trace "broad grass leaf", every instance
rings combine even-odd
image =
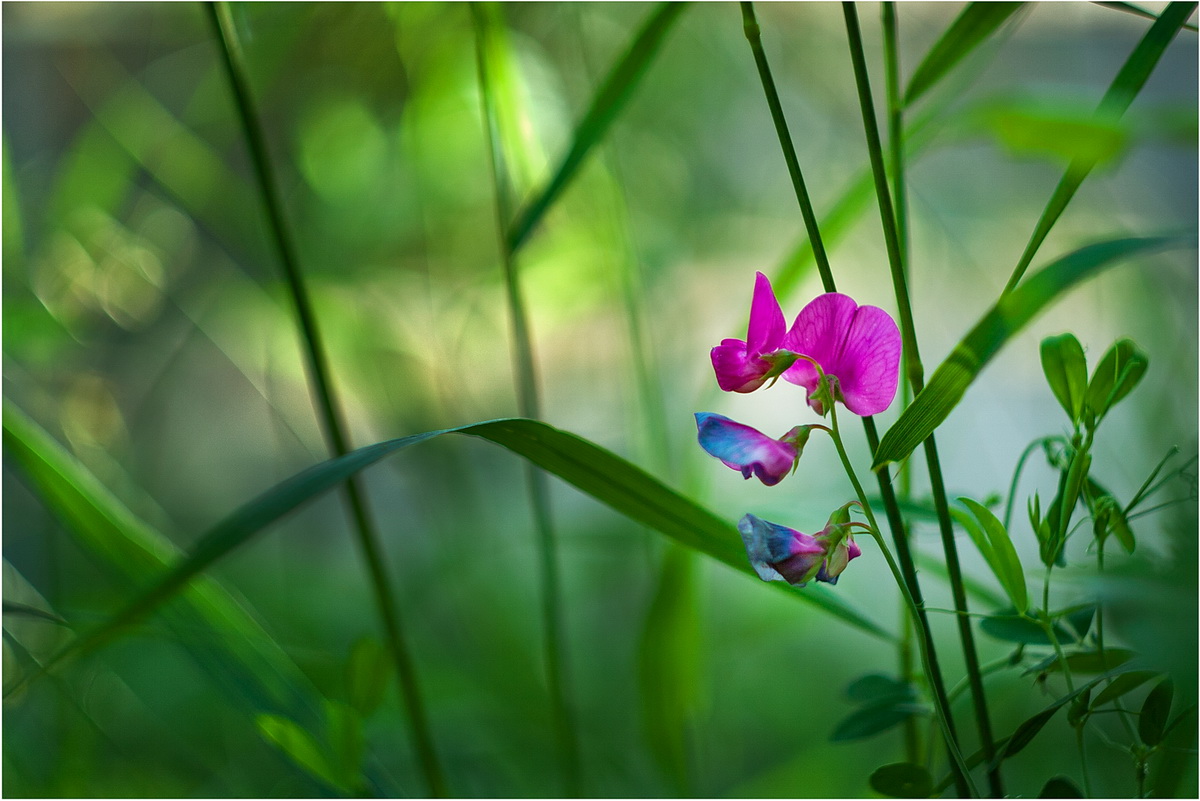
[[[263,492],[202,535],[190,555],[176,561],[168,571],[152,570],[161,577],[109,620],[75,642],[69,651],[75,653],[96,647],[126,625],[155,610],[183,590],[210,565],[250,539],[273,522],[336,487],[361,470],[402,449],[451,432],[475,436],[503,446],[633,520],[654,529],[685,546],[700,551],[747,574],[754,575],[732,524],[669,488],[644,471],[611,452],[588,441],[538,421],[510,418],[427,432],[370,445],[313,466]],[[891,635],[838,596],[779,584],[780,588],[867,633],[890,641]],[[5,429],[7,443],[9,420],[6,404]]]
[[[24,604],[7,601],[3,601],[3,614],[31,618],[31,619],[48,621],[63,626],[69,626],[66,620],[51,612],[43,610],[39,608]]]
[[[1009,294],[1001,297],[934,372],[929,382],[883,437],[877,450],[872,469],[877,470],[891,462],[903,460],[942,423],[959,402],[972,382],[996,353],[1027,323],[1054,300],[1076,284],[1125,259],[1187,244],[1189,240],[1182,237],[1151,237],[1112,240],[1086,246],[1056,260]]]
[[[992,34],[1024,4],[1011,2],[974,2],[969,4],[933,46],[916,69],[907,87],[904,97],[904,105],[909,106],[931,88],[962,59]]]
[[[688,4],[680,2],[664,2],[650,14],[625,53],[608,74],[594,96],[584,117],[577,127],[568,151],[551,179],[520,212],[507,234],[506,241],[509,252],[517,251],[578,170],[590,150],[604,135],[629,98],[664,38]]]
[[[1051,389],[1072,422],[1079,421],[1085,393],[1088,387],[1086,358],[1082,347],[1076,337],[1069,332],[1060,335],[1045,338],[1041,343],[1040,352],[1043,371]]]
[[[870,787],[882,795],[897,798],[927,798],[933,793],[933,781],[929,773],[923,766],[910,763],[892,763],[876,769],[869,778]]]
[[[1022,614],[1028,610],[1028,595],[1023,569],[1016,551],[1004,526],[988,508],[969,498],[961,497],[957,499],[966,506],[979,522],[986,534],[990,548],[983,554],[1014,605],[1016,613]]]

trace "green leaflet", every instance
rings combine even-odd
[[[934,372],[929,382],[882,438],[871,469],[876,471],[890,462],[903,460],[941,424],[959,402],[974,379],[993,356],[1027,323],[1052,301],[1075,285],[1123,259],[1189,244],[1187,237],[1158,237],[1117,239],[1086,246],[1056,260],[1009,294],[1001,297]]]
[[[973,2],[968,5],[926,55],[912,76],[904,96],[904,105],[909,106],[936,83],[957,63],[995,31],[1021,7],[1023,3],[997,2]]]
[[[981,538],[976,538],[973,531],[968,527],[968,532],[972,534],[982,554],[1013,603],[1017,614],[1024,614],[1028,608],[1027,589],[1022,567],[1017,553],[1005,528],[990,510],[970,498],[962,497],[957,499],[968,508],[978,521],[986,535],[986,542]]]
[[[675,492],[644,471],[611,452],[588,441],[538,421],[514,418],[483,422],[376,443],[320,463],[263,492],[202,535],[192,553],[174,563],[159,580],[125,606],[107,622],[83,635],[48,664],[100,645],[122,627],[150,613],[185,589],[201,572],[279,518],[341,484],[356,473],[396,451],[447,433],[469,434],[501,445],[632,519],[746,573],[753,574],[731,523]],[[892,636],[836,595],[778,585],[861,630],[886,640]],[[11,417],[15,421],[24,416],[5,404],[5,430],[7,443]],[[147,562],[143,567],[150,570],[155,563]],[[159,564],[169,561],[164,554]]]

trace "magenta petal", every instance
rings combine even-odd
[[[838,293],[827,293],[816,298],[803,309],[784,338],[784,347],[816,360],[826,374],[837,378],[839,392],[848,410],[866,417],[884,411],[893,400],[897,389],[901,343],[900,332],[888,312],[873,306],[858,306],[852,298]],[[802,358],[783,374],[785,380],[805,387],[811,395],[817,388],[819,379],[816,369]]]
[[[754,391],[765,383],[765,375],[770,369],[771,365],[763,359],[748,355],[746,343],[735,339],[724,339],[720,345],[712,349],[711,356],[713,367],[719,386],[723,391],[746,393]]]
[[[838,293],[827,293],[817,297],[804,307],[785,336],[783,347],[816,360],[827,374],[836,374],[834,369],[853,318],[858,306],[851,297]],[[817,389],[819,377],[813,365],[804,359],[800,359],[782,375],[785,380],[805,387],[810,394]]]
[[[748,353],[755,356],[775,351],[779,348],[785,332],[785,319],[770,283],[764,274],[757,272],[755,286],[750,313],[746,345]]]
[[[752,428],[720,415],[709,413],[696,413],[699,444],[711,455],[716,457],[732,469],[739,470],[747,480],[754,474],[767,486],[774,486],[791,470],[797,457],[796,447],[792,444],[773,439]]]
[[[883,310],[872,306],[861,306],[856,310],[836,371],[845,407],[859,416],[869,416],[885,411],[894,399],[897,390],[902,341],[898,328],[889,314]]]

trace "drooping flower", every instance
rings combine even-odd
[[[778,375],[792,363],[793,355],[781,351],[786,325],[785,319],[767,277],[758,271],[751,307],[746,341],[726,338],[711,351],[711,359],[719,386],[722,390],[743,393],[751,392],[759,388],[769,379]]]
[[[816,298],[803,309],[783,339],[782,347],[817,362],[827,377],[832,400],[840,401],[852,412],[861,416],[873,415],[885,411],[894,398],[897,389],[902,342],[896,323],[886,311],[873,306],[860,306],[851,298],[841,293],[826,293]],[[818,392],[820,377],[815,367],[805,358],[800,358],[783,373],[784,380],[807,388],[809,405],[820,414],[825,415],[827,398]]]
[[[804,586],[810,579],[835,584],[851,560],[861,555],[861,550],[852,539],[849,526],[839,523],[832,523],[816,535],[809,535],[790,528],[763,520],[751,514],[746,514],[738,525],[750,561],[759,577],[765,581],[783,580],[793,585]]]
[[[763,520],[751,514],[746,514],[737,525],[750,561],[759,577],[764,581],[783,580],[790,584],[802,586],[817,576],[825,557],[825,547],[812,536],[784,526]]]
[[[718,414],[705,412],[695,414],[699,441],[704,450],[731,468],[740,471],[747,480],[754,474],[767,486],[774,486],[793,468],[811,432],[811,426],[796,426],[779,439],[773,439],[753,428]]]

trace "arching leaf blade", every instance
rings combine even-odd
[[[522,418],[509,418],[433,431],[373,444],[313,466],[263,492],[202,535],[194,549],[108,621],[84,635],[53,658],[46,668],[68,657],[98,647],[131,622],[146,616],[179,593],[209,566],[249,540],[273,522],[336,487],[361,470],[404,448],[450,432],[483,438],[508,449],[557,476],[629,518],[650,527],[688,547],[701,552],[753,576],[733,524],[674,491],[644,471],[600,446],[541,422]],[[883,639],[892,639],[889,633],[836,595],[778,584],[784,589],[855,627]]]
[[[909,82],[904,98],[904,106],[910,105],[931,88],[960,61],[993,33],[1024,4],[1017,2],[973,2],[967,6],[930,50],[915,71]]]
[[[619,62],[613,67],[596,93],[583,119],[577,127],[568,151],[553,176],[542,190],[523,208],[507,233],[507,246],[511,253],[518,250],[559,195],[576,173],[593,146],[602,138],[632,93],[664,38],[687,5],[681,2],[663,2],[648,18]]]
[[[1012,292],[1002,297],[980,320],[937,369],[924,389],[885,434],[876,453],[872,470],[877,470],[891,462],[903,460],[944,421],[959,402],[972,382],[995,354],[1026,324],[1049,304],[1075,285],[1126,259],[1193,243],[1182,235],[1110,240],[1083,247],[1053,262]]]

